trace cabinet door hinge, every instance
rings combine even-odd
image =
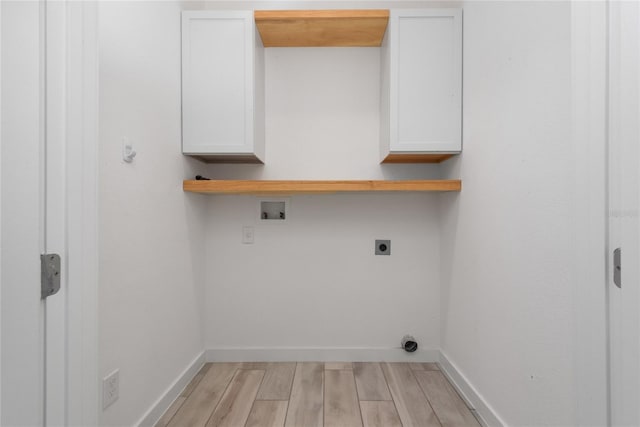
[[[40,256],[41,262],[41,298],[44,299],[57,293],[60,289],[61,259],[58,254],[43,254]]]

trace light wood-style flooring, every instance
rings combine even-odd
[[[220,426],[243,427],[323,427],[356,427],[383,427],[480,426],[476,419],[436,365],[431,363],[338,363],[293,362],[289,363],[207,363],[158,422],[155,427],[201,427]]]

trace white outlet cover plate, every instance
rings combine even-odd
[[[110,374],[103,378],[103,409],[105,409],[112,405],[119,397],[119,370],[115,370]]]
[[[254,227],[250,226],[244,226],[242,229],[242,243],[245,244],[253,244],[254,242]]]

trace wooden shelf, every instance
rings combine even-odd
[[[354,180],[336,181],[314,180],[299,180],[295,181],[283,180],[185,180],[183,184],[183,191],[190,192],[212,194],[321,194],[347,192],[460,192],[462,184],[460,180],[407,180],[397,181],[375,180]]]
[[[254,15],[255,22],[262,39],[264,47],[373,47],[380,46],[387,27],[389,16],[389,10],[277,10],[265,11],[255,10]]]

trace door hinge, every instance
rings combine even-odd
[[[58,254],[44,254],[40,256],[41,260],[41,298],[44,299],[57,293],[60,289],[61,259]]]
[[[616,248],[613,253],[613,280],[615,285],[619,288],[621,288],[621,248]]]

